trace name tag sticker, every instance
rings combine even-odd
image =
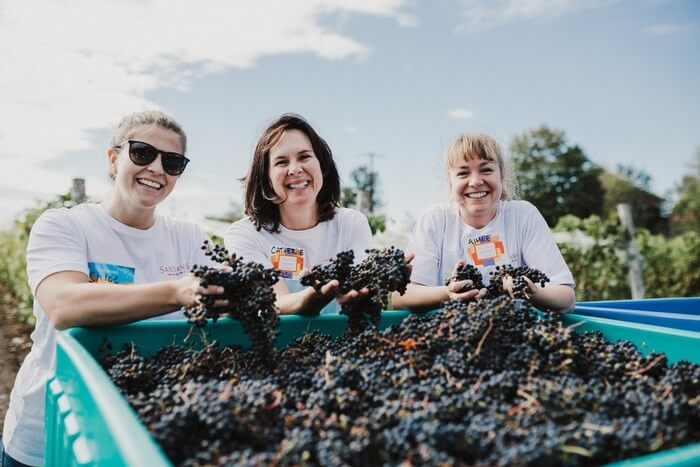
[[[469,239],[466,248],[467,255],[471,258],[473,265],[477,266],[492,266],[502,264],[506,259],[505,246],[498,235],[487,235],[473,239]]]
[[[270,260],[273,268],[279,271],[282,278],[289,279],[297,279],[304,267],[304,263],[305,253],[303,249],[284,247],[273,247],[271,253]]]
[[[280,254],[278,270],[283,271],[296,271],[297,265],[297,259],[295,256],[281,255]]]
[[[477,245],[476,248],[476,255],[480,260],[486,259],[493,258],[497,256],[496,246],[492,242],[487,244]]]

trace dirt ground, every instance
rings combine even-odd
[[[11,305],[0,301],[0,434],[4,423],[5,414],[9,403],[9,396],[15,380],[16,374],[21,364],[31,347],[31,341],[29,337],[34,327],[18,322],[16,318],[10,313]],[[0,290],[0,297],[4,294]]]

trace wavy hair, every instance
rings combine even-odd
[[[245,212],[251,219],[258,230],[264,229],[270,232],[279,232],[280,216],[278,204],[283,201],[274,191],[269,176],[270,163],[269,156],[270,151],[279,141],[285,131],[292,130],[299,130],[309,138],[314,153],[319,161],[323,179],[323,185],[316,199],[318,210],[319,223],[333,219],[340,200],[340,180],[330,147],[304,118],[297,114],[287,113],[279,117],[265,129],[258,140],[248,172],[242,180],[245,193]]]

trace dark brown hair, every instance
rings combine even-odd
[[[285,131],[290,130],[297,130],[302,132],[309,138],[314,153],[319,161],[323,179],[323,185],[317,196],[318,218],[319,222],[331,220],[335,215],[335,209],[339,206],[340,194],[340,181],[330,148],[324,139],[322,139],[304,118],[295,114],[288,113],[281,116],[266,128],[258,140],[248,172],[242,180],[245,191],[245,211],[259,230],[263,228],[270,232],[279,232],[280,216],[278,204],[282,201],[273,190],[269,176],[269,154],[272,147],[276,145]]]

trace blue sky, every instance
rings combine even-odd
[[[368,162],[369,151],[380,155],[375,160],[385,212],[394,219],[418,215],[432,204],[446,200],[440,154],[451,138],[464,131],[481,130],[492,133],[507,147],[513,136],[542,124],[565,131],[569,142],[581,145],[591,160],[614,170],[616,164],[632,165],[650,173],[656,194],[663,195],[680,181],[700,141],[700,1],[645,0],[589,1],[564,0],[436,1],[375,0],[347,2],[335,0],[240,2],[214,1],[203,4],[194,1],[164,2],[71,1],[67,2],[0,0],[0,158],[6,167],[0,174],[0,225],[6,225],[22,209],[67,190],[74,175],[86,178],[88,194],[99,200],[109,189],[105,153],[114,124],[129,111],[156,107],[174,115],[187,128],[191,164],[163,211],[192,219],[224,212],[232,201],[242,201],[239,179],[246,171],[256,139],[266,124],[283,112],[302,113],[331,145],[344,181],[349,182],[351,169]]]

